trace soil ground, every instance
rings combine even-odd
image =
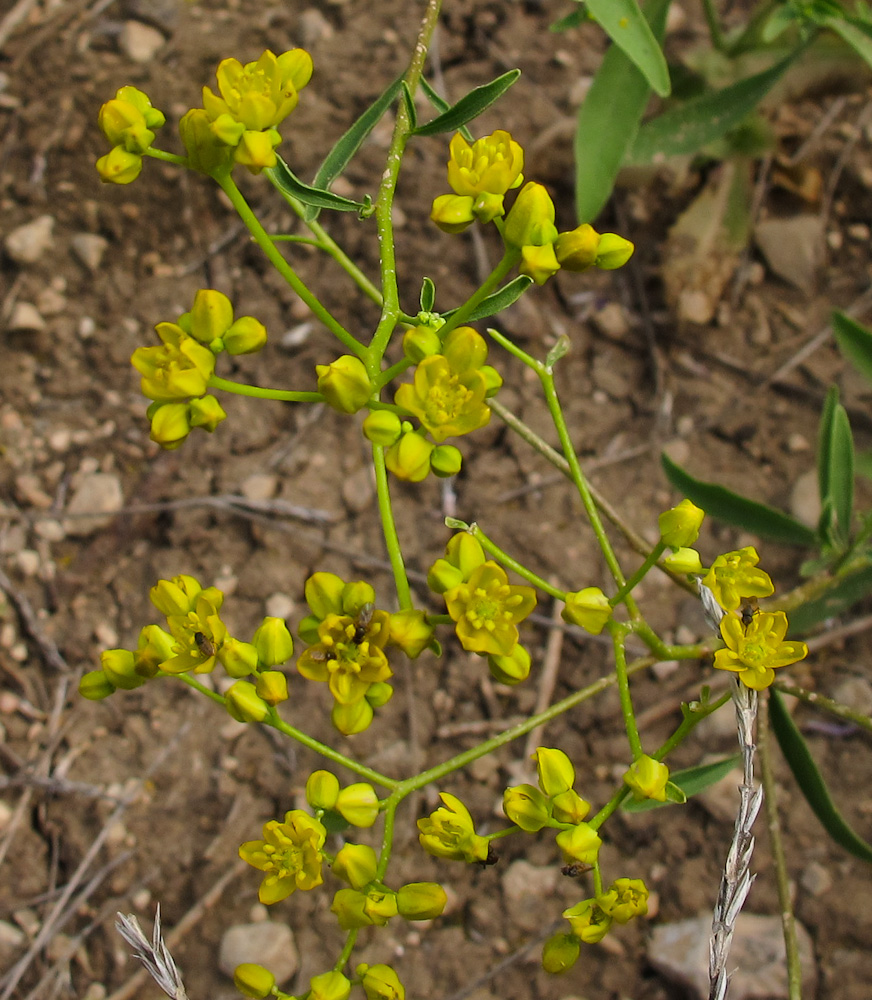
[[[0,347],[0,554],[12,597],[0,609],[2,803],[0,917],[25,935],[0,943],[0,966],[12,966],[57,906],[69,919],[40,945],[15,994],[24,997],[158,997],[152,983],[124,989],[135,970],[112,927],[116,910],[137,913],[148,927],[156,902],[169,929],[191,913],[196,920],[172,949],[193,998],[237,996],[215,961],[223,930],[257,915],[257,874],[234,867],[238,843],[258,836],[261,823],[299,804],[315,755],[224,717],[212,703],[168,681],[89,704],[76,694],[76,680],[108,646],[130,646],[152,615],[147,590],[158,578],[186,572],[225,589],[228,626],[246,636],[266,612],[303,617],[303,580],[316,569],[369,580],[386,596],[390,586],[359,420],[299,406],[229,397],[226,424],[167,453],[152,445],[130,352],[154,340],[153,324],[186,311],[197,287],[216,287],[268,325],[273,345],[221,373],[262,385],[312,388],[313,365],[335,357],[336,346],[270,269],[209,181],[151,161],[129,188],[101,187],[92,165],[106,147],[95,123],[98,107],[125,83],[142,87],[168,115],[167,136],[225,55],[246,60],[301,44],[312,52],[317,72],[289,123],[282,152],[300,176],[309,179],[334,140],[405,65],[422,5],[401,0],[295,4],[249,1],[92,3],[34,2],[0,48],[0,225],[4,233],[46,214],[54,220],[50,248],[31,265],[2,259],[0,298],[4,323],[20,302],[36,304],[42,329],[5,329]],[[622,272],[559,276],[506,313],[500,328],[541,357],[564,332],[573,348],[560,366],[560,389],[573,435],[595,487],[649,540],[659,511],[676,502],[657,461],[663,448],[693,472],[779,506],[802,507],[797,487],[813,468],[817,419],[828,386],[839,384],[861,447],[870,444],[869,392],[826,339],[781,379],[759,388],[825,326],[831,308],[849,308],[868,289],[872,170],[867,76],[810,72],[796,77],[766,111],[775,142],[771,157],[746,165],[755,184],[757,219],[822,219],[822,253],[803,288],[782,280],[755,248],[728,261],[725,283],[674,272],[678,249],[668,230],[706,185],[716,188],[725,170],[709,160],[626,178],[599,225],[626,233],[639,248],[631,266]],[[559,862],[545,837],[503,840],[500,864],[482,871],[435,861],[417,848],[413,820],[434,806],[432,789],[401,812],[396,880],[439,879],[452,890],[449,913],[425,928],[405,924],[363,939],[362,960],[395,962],[411,998],[452,998],[473,981],[475,998],[665,1000],[678,994],[645,960],[650,926],[711,911],[732,823],[696,804],[610,821],[603,855],[608,872],[645,878],[657,892],[651,918],[621,929],[560,979],[540,970],[538,938],[587,888],[551,874]],[[548,183],[565,229],[572,222],[571,121],[604,46],[594,25],[564,36],[547,31],[566,3],[448,1],[438,36],[438,83],[452,98],[516,65],[524,72],[508,98],[482,116],[477,134],[507,127],[528,150],[527,176]],[[607,582],[570,485],[495,419],[464,442],[465,470],[449,490],[437,481],[394,486],[401,537],[420,603],[438,610],[420,579],[447,541],[446,513],[477,521],[516,558],[571,590]],[[445,655],[398,668],[397,694],[368,733],[343,741],[328,726],[326,692],[293,676],[287,716],[391,775],[438,762],[533,708],[540,689],[551,612],[545,604],[523,636],[535,659],[531,680],[515,689],[501,687],[446,634]],[[872,981],[872,879],[869,868],[828,841],[779,760],[780,806],[798,917],[813,937],[820,998],[865,999]],[[422,274],[436,281],[438,309],[462,302],[498,251],[494,242],[442,235],[427,221],[430,199],[444,190],[445,137],[412,144],[397,195],[399,256],[403,305],[414,313]],[[572,755],[585,798],[604,803],[628,756],[616,696],[611,690],[549,726],[541,740]],[[819,726],[807,734],[840,806],[860,834],[872,833],[872,754],[859,732]],[[677,706],[714,678],[709,664],[683,663],[678,670],[638,674],[633,687],[646,746],[657,746],[677,724]],[[292,925],[302,958],[297,990],[334,960],[336,939],[327,892],[299,893],[269,914]],[[486,830],[498,828],[500,791],[521,773],[525,748],[516,742],[449,782]],[[869,674],[869,639],[862,633],[822,644],[791,676],[829,696]],[[695,600],[653,575],[639,590],[649,620],[669,640],[706,634]],[[311,252],[292,251],[301,275],[352,330],[371,329],[375,311]],[[96,471],[118,479],[126,509],[94,527],[63,518],[71,496]],[[554,700],[609,671],[604,645],[566,633]],[[496,349],[491,357],[507,381],[500,400],[554,442],[536,383]],[[728,709],[676,753],[676,767],[735,750],[735,737]],[[369,274],[376,275],[374,225],[344,216],[328,219],[329,229]],[[384,123],[349,169],[342,193],[373,193],[390,132]],[[760,820],[750,912],[778,913],[777,895],[765,827]],[[677,2],[667,44],[676,58],[705,45],[697,4]],[[245,190],[271,232],[293,225],[264,178],[245,178]],[[327,522],[228,506],[221,498],[242,493],[328,513]],[[802,552],[761,544],[762,559],[782,591],[797,583]],[[166,39],[149,62],[130,61],[129,20],[155,25]],[[505,874],[518,858],[531,863],[543,889],[516,903]],[[712,523],[700,539],[704,557],[757,540]],[[101,260],[82,262],[81,233],[108,240]],[[693,324],[680,297],[688,288],[713,316]],[[717,272],[724,258],[717,244],[691,258]]]

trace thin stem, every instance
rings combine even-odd
[[[662,541],[656,544],[639,568],[634,572],[626,582],[610,600],[610,604],[614,607],[624,599],[637,585],[657,562],[660,557],[665,550],[666,546]]]
[[[374,383],[375,388],[379,390],[389,383],[391,380],[401,374],[415,363],[410,359],[405,357],[403,359],[379,374]]]
[[[504,251],[503,256],[482,284],[469,299],[454,311],[439,332],[443,338],[452,330],[462,325],[469,318],[480,303],[497,289],[501,282],[516,265],[520,257],[520,253],[516,249],[508,247]]]
[[[705,15],[710,34],[712,44],[715,49],[719,51],[723,51],[725,47],[724,42],[724,37],[717,11],[713,0],[702,0]]]
[[[341,972],[350,958],[354,948],[359,930],[360,929],[356,928],[349,931],[345,944],[334,966],[334,971]]]
[[[673,733],[652,756],[656,761],[663,761],[677,746],[681,744],[693,728],[732,699],[732,694],[729,690],[714,702],[693,711],[687,711],[682,721]]]
[[[773,765],[769,726],[768,713],[764,711],[757,715],[757,740],[761,769],[761,776],[769,837],[775,869],[787,963],[789,1000],[801,1000],[802,980],[802,971],[785,854],[777,798],[777,790]]]
[[[198,681],[193,676],[186,674],[164,674],[164,676],[179,680],[200,693],[205,695],[220,705],[225,706],[226,702],[223,696],[207,687]]]
[[[261,224],[230,175],[230,173],[216,175],[215,179],[230,200],[239,215],[264,253],[279,273],[319,320],[333,333],[335,337],[356,355],[362,356],[365,348],[335,318],[309,289],[287,262]]]
[[[555,587],[531,571],[511,557],[487,536],[475,522],[470,527],[470,532],[481,544],[485,551],[495,556],[498,561],[532,584],[555,598],[565,601],[567,594]]]
[[[625,626],[612,620],[606,624],[612,637],[615,659],[615,670],[622,713],[633,759],[637,760],[644,754],[636,722],[629,685],[629,680],[626,660],[625,641],[628,630]]]
[[[377,498],[386,548],[393,573],[400,610],[411,609],[413,605],[407,573],[405,567],[393,513],[383,447],[378,445],[373,445],[372,450],[376,482]]]
[[[264,388],[231,381],[212,375],[208,383],[209,387],[240,395],[265,399],[296,402],[323,402],[324,398],[320,392],[292,391]]]
[[[176,165],[187,167],[188,163],[187,158],[158,149],[154,147],[151,147],[142,154],[158,160]]]
[[[404,796],[396,789],[389,798],[384,813],[384,819],[382,845],[375,877],[379,880],[384,879],[392,851],[396,811],[399,804]]]
[[[778,690],[784,693],[795,697],[810,705],[820,708],[838,717],[851,722],[867,730],[872,732],[872,718],[818,693],[781,681],[776,681],[773,686]]]

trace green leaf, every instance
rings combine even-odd
[[[818,475],[820,496],[823,512],[829,515],[830,522],[835,521],[834,529],[823,535],[833,545],[846,544],[850,536],[853,501],[854,468],[853,441],[850,425],[845,409],[839,402],[838,387],[832,386],[828,392],[820,421],[818,452]],[[826,527],[822,517],[822,530]]]
[[[650,95],[650,88],[643,74],[618,46],[611,46],[605,55],[579,112],[574,140],[576,210],[579,223],[592,222],[602,209],[612,192],[615,180],[635,136]],[[666,19],[671,0],[648,0],[645,6],[645,15],[656,39],[663,39]]]
[[[719,781],[742,761],[741,754],[736,753],[722,760],[681,770],[670,775],[670,784],[674,784],[688,798],[698,794]],[[624,801],[622,807],[624,811],[634,813],[674,804],[670,801],[660,802],[648,799],[636,800],[631,798]]]
[[[450,103],[440,96],[433,88],[426,78],[421,78],[421,85],[422,90],[433,105],[440,114],[448,111],[451,106]],[[462,126],[459,130],[468,143],[473,143],[474,138],[469,130],[466,126]]]
[[[414,131],[417,125],[417,111],[412,93],[407,83],[403,79],[402,86],[402,95],[405,108],[408,116],[410,128]]]
[[[794,52],[767,70],[711,93],[707,93],[672,108],[641,126],[627,155],[627,162],[635,164],[645,164],[661,158],[696,152],[740,123],[757,105],[786,70],[798,53]]]
[[[862,475],[864,478],[872,480],[872,451],[863,451],[855,454],[855,471],[858,475]]]
[[[415,135],[430,135],[456,130],[479,115],[499,98],[521,76],[521,70],[515,69],[509,71],[487,84],[475,88],[436,118],[414,130]]]
[[[820,23],[837,34],[868,64],[872,67],[872,28],[867,24],[856,19],[831,17],[827,17]]]
[[[342,197],[322,188],[307,185],[294,174],[282,158],[278,156],[278,162],[276,166],[265,171],[277,188],[306,205],[319,210],[325,208],[340,211],[350,211],[359,212],[364,211],[370,206],[365,202],[358,202]]]
[[[872,864],[872,847],[855,833],[840,814],[830,795],[825,782],[813,759],[806,742],[787,710],[779,693],[770,687],[769,698],[769,714],[772,728],[784,756],[802,792],[818,819],[832,839],[851,854]]]
[[[553,23],[549,27],[549,31],[556,33],[561,33],[575,27],[579,26],[587,21],[587,17],[584,11],[579,8]]]
[[[489,317],[498,313],[512,304],[528,289],[533,282],[531,278],[522,275],[517,277],[483,300],[479,304],[467,318],[467,321],[474,321]],[[455,309],[442,314],[445,319],[449,319],[457,310]]]
[[[843,313],[837,311],[832,314],[832,324],[835,338],[842,355],[872,384],[872,332]]]
[[[823,595],[792,610],[789,615],[789,635],[793,637],[805,635],[820,623],[840,615],[872,592],[872,567],[867,567],[842,579]]]
[[[660,97],[669,96],[671,87],[668,67],[658,40],[636,0],[587,0],[587,9],[593,18],[640,71],[650,85]]]
[[[390,84],[384,92],[363,113],[335,144],[326,157],[314,178],[314,187],[326,189],[342,172],[393,101],[400,89],[402,80],[399,78]]]
[[[668,480],[676,489],[702,509],[710,516],[743,528],[771,541],[807,547],[817,547],[817,537],[814,531],[781,511],[743,497],[722,486],[695,479],[665,455],[661,453],[661,463]]]
[[[431,312],[435,302],[435,285],[431,278],[424,276],[419,299],[420,309],[423,312]]]

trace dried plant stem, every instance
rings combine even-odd
[[[728,853],[717,902],[714,909],[709,967],[710,981],[709,1000],[723,1000],[727,995],[729,980],[726,965],[736,921],[746,899],[754,878],[750,873],[750,862],[754,846],[752,828],[762,802],[763,788],[754,789],[753,768],[755,750],[754,731],[758,701],[757,693],[734,679],[733,696],[736,712],[738,736],[743,758],[743,780],[740,789],[740,803],[735,825],[733,839]]]
[[[758,734],[761,768],[761,778],[766,807],[766,820],[775,869],[786,955],[789,1000],[801,1000],[802,986],[802,972],[795,921],[790,894],[790,888],[781,830],[781,824],[778,811],[768,716],[764,711],[758,719]]]

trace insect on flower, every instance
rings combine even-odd
[[[365,639],[368,628],[372,621],[375,609],[373,603],[368,602],[361,607],[354,621],[355,629],[352,640],[357,646]]]
[[[573,878],[581,877],[584,874],[594,869],[594,865],[583,863],[574,863],[565,865],[561,869],[561,873],[565,876]]]
[[[194,642],[198,650],[203,656],[208,658],[216,655],[216,649],[214,643],[201,631],[194,632]]]
[[[757,606],[757,602],[756,598],[750,598],[741,605],[740,610],[741,618],[743,627],[747,629],[751,624],[754,615],[759,613],[759,609]]]

